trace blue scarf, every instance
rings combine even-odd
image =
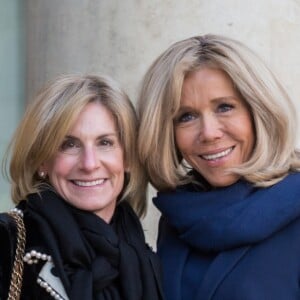
[[[207,191],[193,191],[182,188],[178,188],[175,192],[165,193],[159,193],[153,200],[155,205],[162,213],[169,225],[177,231],[179,239],[188,246],[201,250],[203,252],[218,252],[256,243],[258,243],[283,228],[291,222],[300,217],[300,173],[295,173],[288,176],[278,183],[268,188],[256,188],[252,185],[246,182],[241,180],[230,186]]]
[[[171,300],[192,299],[211,299],[213,293],[217,284],[227,273],[232,263],[236,263],[240,256],[251,246],[261,242],[300,217],[300,172],[288,176],[280,182],[269,188],[256,188],[252,185],[241,180],[228,187],[202,191],[191,184],[177,189],[175,192],[165,193],[159,193],[154,202],[163,215],[160,225],[160,229],[158,245],[158,252],[162,260],[164,271],[164,287],[166,298]],[[232,299],[233,293],[227,298],[227,294],[219,295],[217,299]]]

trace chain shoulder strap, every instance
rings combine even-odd
[[[15,257],[12,271],[10,284],[8,296],[8,300],[18,300],[20,299],[22,284],[23,272],[24,264],[23,259],[25,247],[26,237],[26,232],[23,220],[22,214],[15,211],[7,212],[13,219],[16,225],[17,233],[17,241],[16,246]]]

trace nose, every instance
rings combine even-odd
[[[201,125],[200,126],[199,138],[201,142],[212,142],[216,140],[221,138],[223,134],[222,125],[216,116],[211,114],[209,114],[203,116],[200,121]]]
[[[87,147],[82,151],[80,159],[80,165],[82,169],[88,172],[98,168],[100,165],[100,160],[99,155],[98,155],[96,150],[92,147]]]

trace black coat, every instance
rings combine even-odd
[[[15,253],[17,241],[16,236],[16,225],[12,218],[7,213],[1,213],[0,216],[0,288],[0,300],[7,299],[13,265],[15,257]],[[30,265],[24,262],[24,267],[21,298],[23,300],[32,300],[37,299],[41,300],[54,299],[48,292],[37,283],[39,274],[46,262],[45,260],[41,260],[36,264]],[[43,245],[43,240],[37,228],[33,228],[32,224],[24,217],[24,221],[27,235],[26,245],[31,245],[36,244],[36,241],[39,241],[38,249],[46,249]],[[28,252],[26,248],[24,253]]]
[[[1,244],[0,251],[0,299],[7,299],[10,277],[6,275],[11,274],[13,264],[14,256],[16,241],[16,226],[14,222],[10,216],[6,214],[1,214],[0,219],[0,246]]]
[[[33,218],[29,217],[25,212],[23,218],[26,230],[26,243],[24,261],[24,267],[22,291],[20,300],[32,300],[37,299],[41,300],[52,299],[69,299],[67,295],[68,291],[65,284],[55,270],[58,270],[54,266],[48,245],[49,237],[46,237],[45,233]],[[16,226],[10,217],[6,214],[0,214],[0,241],[1,245],[0,250],[0,300],[7,299],[8,292],[10,281],[11,272],[15,256],[16,238]],[[146,245],[145,257],[145,262],[148,267],[149,275],[153,280],[156,291],[152,289],[148,290],[148,299],[158,300],[163,298],[161,289],[160,278],[160,267],[157,258]],[[132,269],[133,267],[127,260],[126,268]],[[123,278],[126,287],[129,280]],[[143,284],[147,281],[142,278]],[[64,268],[66,263],[62,261]],[[153,294],[158,295],[153,298]],[[141,279],[137,278],[136,282]],[[67,268],[65,271],[69,272]]]

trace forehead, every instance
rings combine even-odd
[[[234,85],[232,80],[228,74],[224,71],[217,68],[203,67],[199,69],[191,72],[190,72],[185,76],[183,84],[183,88],[185,88],[191,85],[197,85],[201,87],[204,87],[208,85],[214,85],[217,87],[223,87],[230,88],[234,89]]]
[[[109,132],[113,133],[117,131],[115,118],[111,111],[105,106],[99,102],[91,102],[86,105],[80,112],[70,128],[69,133],[74,133],[87,135],[98,132],[101,133]]]
[[[206,68],[206,67],[189,73],[185,78],[183,83],[181,97],[181,101],[193,101],[196,99],[200,100],[205,98],[214,99],[224,97],[229,97],[233,96],[235,97],[239,97],[239,94],[235,88],[233,82],[229,76],[223,71],[219,69],[213,68]]]

